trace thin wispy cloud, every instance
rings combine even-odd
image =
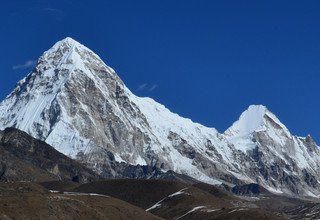
[[[153,84],[143,83],[144,84],[140,84],[137,89],[139,91],[147,91],[151,92],[155,90],[158,86],[157,84]]]
[[[159,85],[153,84],[149,89],[149,91],[154,91],[158,86]]]
[[[12,69],[14,70],[25,69],[35,66],[36,62],[35,60],[29,60],[27,61],[23,64],[18,64],[13,66]]]
[[[148,85],[149,84],[146,83],[139,85],[137,89],[138,91],[142,91],[146,89]]]
[[[52,8],[46,7],[48,8],[42,8],[41,10],[45,12],[59,13],[63,14],[64,12],[61,10],[56,8]]]

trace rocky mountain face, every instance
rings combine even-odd
[[[78,162],[74,161],[56,150],[44,142],[35,139],[26,133],[14,128],[8,128],[3,131],[0,131],[0,157],[1,161],[0,172],[0,181],[33,181],[37,182],[53,180],[70,181],[85,183],[100,179],[99,175]]]
[[[23,181],[41,182],[54,181],[70,181],[78,183],[84,183],[102,179],[102,177],[87,167],[57,151],[51,146],[42,141],[36,139],[24,132],[15,128],[7,128],[3,131],[0,131],[0,182]],[[133,165],[122,162],[120,163],[111,158],[109,163],[110,167],[105,169],[103,177],[113,179],[163,179],[173,181],[178,181],[186,183],[197,183],[198,181],[188,176],[170,171],[165,172],[156,166],[140,165]]]
[[[318,189],[319,185],[318,175],[319,173],[319,149],[317,145],[314,141],[311,136],[303,137],[299,137],[291,135],[287,128],[277,119],[275,115],[262,106],[252,106],[241,115],[239,120],[232,125],[225,133],[228,140],[239,150],[245,152],[257,166],[252,171],[257,173],[256,182],[259,183],[264,182],[263,186],[267,186],[268,190],[273,191],[292,192],[296,194],[300,194],[302,190],[298,185],[302,185],[304,189],[309,188],[305,195],[314,196],[318,195],[318,191],[313,189]]]
[[[236,185],[250,183],[257,183],[272,192],[292,195],[317,196],[320,192],[320,152],[317,145],[310,136],[302,138],[292,135],[284,125],[264,106],[250,106],[230,128],[222,134],[213,128],[208,128],[171,112],[162,105],[149,98],[137,97],[127,88],[112,68],[108,67],[100,58],[89,49],[69,37],[58,42],[40,57],[36,66],[32,72],[18,83],[15,89],[0,105],[0,130],[9,127],[16,127],[41,140],[46,142],[62,153],[83,163],[105,177],[116,177],[119,173],[119,168],[113,164],[147,165],[163,171],[171,170],[211,184],[225,184]]]

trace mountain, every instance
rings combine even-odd
[[[256,183],[275,193],[317,197],[320,192],[320,153],[317,145],[311,137],[298,137],[290,134],[287,128],[266,107],[259,105],[251,105],[230,128],[222,134],[213,128],[208,128],[171,112],[164,106],[149,98],[137,97],[128,89],[113,69],[109,67],[92,51],[71,38],[67,38],[58,42],[41,56],[32,72],[19,82],[14,90],[0,105],[0,129],[15,127],[24,131],[36,138],[46,142],[62,153],[85,164],[103,177],[115,177],[119,175],[119,170],[113,163],[154,167],[164,171],[172,170],[210,184],[229,184],[230,186]]]
[[[282,192],[298,194],[303,194],[315,197],[319,196],[319,175],[320,167],[319,163],[320,155],[319,149],[317,145],[314,141],[311,136],[303,137],[293,136],[283,124],[265,106],[250,106],[230,128],[225,131],[224,135],[233,145],[238,150],[246,153],[255,164],[255,168],[250,171],[257,174],[255,181],[272,192]]]
[[[86,167],[62,154],[44,142],[35,139],[26,133],[14,128],[8,128],[3,131],[0,131],[0,157],[1,161],[0,172],[0,181],[10,182],[11,181],[32,181],[39,182],[53,180],[67,180],[77,182],[88,182],[100,179],[99,175],[95,173]]]

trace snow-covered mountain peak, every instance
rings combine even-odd
[[[69,37],[66,38],[61,40],[56,43],[40,57],[37,65],[37,69],[42,67],[44,68],[39,70],[42,72],[51,68],[57,69],[58,68],[71,70],[78,69],[83,70],[81,71],[90,70],[90,71],[95,68],[99,68],[103,67],[107,70],[104,71],[114,75],[115,71],[104,63],[98,55],[88,48],[77,41]]]
[[[88,50],[90,50],[75,40],[69,37],[66,38],[61,40],[55,43],[50,49],[45,52],[43,56],[47,57],[48,58],[59,52],[64,53],[62,54],[67,55],[73,52],[76,52],[76,48],[79,49],[84,48]]]
[[[242,137],[247,136],[255,132],[263,131],[272,128],[279,129],[283,129],[286,133],[290,132],[287,129],[274,114],[269,111],[266,106],[262,105],[250,105],[247,110],[244,111],[236,122],[229,128],[225,131],[225,135],[229,136],[233,136]]]
[[[262,105],[250,105],[248,109],[244,111],[236,122],[234,122],[232,126],[225,131],[225,135],[230,135],[245,136],[257,130],[259,130],[263,129],[265,120],[265,116],[268,111],[266,107]]]
[[[83,45],[74,39],[70,37],[67,37],[58,42],[65,42],[71,44],[76,44]]]
[[[263,129],[264,123],[264,117],[267,112],[267,108],[265,106],[261,105],[251,105],[247,110],[242,113],[239,119],[232,127],[235,131],[238,131],[239,135],[241,134],[245,135],[257,130]]]
[[[59,49],[60,48],[67,46],[70,48],[71,48],[75,49],[76,47],[79,48],[84,48],[88,50],[91,50],[87,48],[83,45],[77,41],[70,37],[67,37],[55,43],[46,53],[51,52],[53,52]]]
[[[49,122],[45,116],[55,104],[57,106],[55,111],[60,111],[61,106],[57,104],[57,98],[64,99],[63,94],[71,88],[75,87],[79,90],[86,88],[94,89],[96,84],[103,84],[102,79],[121,84],[123,84],[112,68],[108,67],[96,54],[86,47],[71,38],[65,38],[55,44],[41,56],[32,72],[18,83],[15,89],[0,106],[0,127],[16,126],[22,130],[26,131],[35,137],[40,139],[45,140],[43,133],[50,134],[52,128],[43,129],[44,124]],[[56,112],[52,112],[54,120],[63,119],[58,116]],[[36,133],[34,130],[38,125],[41,125]],[[11,119],[5,116],[11,114]],[[63,114],[66,112],[60,112]]]
[[[224,132],[225,137],[235,146],[235,148],[244,152],[255,149],[256,145],[255,141],[257,133],[263,133],[271,139],[276,141],[280,143],[284,143],[287,138],[291,138],[291,134],[288,130],[273,113],[268,110],[266,106],[260,105],[251,105],[248,109],[244,111],[236,122]]]

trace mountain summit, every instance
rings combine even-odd
[[[317,146],[309,137],[302,138],[291,135],[284,125],[265,106],[250,106],[224,134],[220,134],[216,129],[206,127],[171,112],[164,106],[149,98],[137,97],[127,88],[112,68],[108,67],[95,53],[70,37],[58,42],[41,56],[32,72],[19,82],[16,88],[0,105],[0,130],[9,127],[16,127],[49,144],[62,153],[85,164],[103,176],[116,176],[117,170],[112,164],[116,163],[126,163],[134,165],[147,165],[184,174],[205,182],[215,184],[225,183],[231,185],[245,183],[257,183],[274,192],[294,195],[317,196],[320,192],[320,153]]]
[[[287,128],[281,123],[279,119],[264,106],[262,105],[252,105],[242,113],[238,121],[234,122],[233,125],[224,132],[225,136],[232,142],[237,149],[245,151],[249,149],[253,149],[256,145],[256,143],[252,142],[253,134],[261,132],[271,133],[272,139],[275,139],[277,135],[281,133],[281,137],[282,136],[289,138],[291,135]]]
[[[267,129],[267,126],[270,121],[272,121],[280,127],[281,127],[285,128],[276,116],[271,113],[265,106],[261,105],[251,105],[247,110],[242,113],[238,121],[235,122],[225,133],[229,135],[232,135],[245,136],[255,131],[263,130]]]

